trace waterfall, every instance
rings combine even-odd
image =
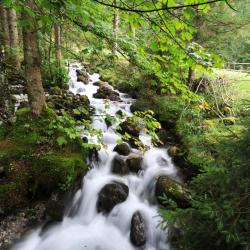
[[[176,178],[177,174],[177,170],[168,155],[166,149],[155,148],[151,148],[143,154],[142,169],[139,173],[132,173],[122,176],[112,173],[112,162],[117,153],[113,151],[118,139],[122,139],[114,132],[114,124],[108,128],[100,113],[106,106],[106,112],[110,115],[114,116],[118,110],[122,110],[127,116],[132,116],[130,109],[133,99],[124,94],[119,92],[119,95],[122,101],[112,101],[93,98],[99,87],[92,84],[100,79],[98,74],[90,75],[90,83],[86,84],[77,81],[76,69],[82,66],[76,63],[71,63],[69,70],[70,79],[69,86],[71,92],[89,96],[90,103],[95,109],[95,113],[92,119],[92,126],[97,129],[101,129],[103,133],[103,142],[106,146],[101,149],[98,153],[99,160],[98,163],[93,162],[91,169],[84,178],[82,186],[75,194],[65,214],[62,222],[53,225],[44,230],[41,226],[12,248],[12,250],[81,250],[85,249],[92,250],[133,250],[137,249],[152,250],[166,250],[171,249],[167,241],[167,232],[162,230],[161,225],[162,218],[159,215],[158,207],[154,195],[155,178],[160,175],[166,175]],[[108,213],[98,212],[97,205],[99,193],[106,184],[117,182],[122,183],[129,187],[128,197],[122,202],[118,204]],[[130,240],[131,218],[137,212],[139,212],[144,221],[146,242],[141,248],[133,245]],[[150,137],[141,131],[140,138],[144,143],[150,145]],[[137,149],[131,149],[134,154],[142,154]],[[130,156],[121,156],[125,160]],[[108,109],[106,103],[109,102]]]

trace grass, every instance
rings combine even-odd
[[[237,71],[228,70],[224,69],[215,69],[213,70],[216,76],[224,77],[230,81],[231,82],[232,82],[235,92],[235,99],[239,101],[245,99],[250,99],[250,73],[244,73]]]

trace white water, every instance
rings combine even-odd
[[[155,201],[154,194],[154,186],[156,177],[163,174],[176,178],[177,171],[166,152],[166,149],[162,149],[152,148],[145,153],[143,157],[143,171],[138,174],[131,174],[122,177],[111,173],[111,162],[116,153],[112,151],[119,137],[114,132],[112,127],[107,128],[106,124],[101,116],[93,116],[93,127],[103,130],[103,142],[108,147],[100,149],[99,153],[100,163],[93,163],[94,167],[88,172],[84,179],[82,188],[77,191],[69,208],[65,214],[63,221],[42,232],[42,228],[37,229],[21,242],[12,248],[14,250],[81,250],[85,249],[92,250],[134,250],[138,249],[151,250],[168,250],[170,247],[167,242],[167,232],[162,231],[160,225],[161,221]],[[129,195],[125,202],[116,205],[108,215],[97,213],[96,205],[99,192],[105,184],[115,180],[125,183],[129,188]],[[79,93],[89,97],[91,105],[96,108],[96,115],[100,114],[99,109],[104,109],[106,100],[97,99],[93,98],[93,94],[97,91],[98,87],[92,84],[99,79],[99,74],[94,74],[90,76],[91,82],[87,85],[77,81],[75,69],[81,65],[76,64],[70,66],[70,89],[74,94]],[[145,246],[141,248],[136,248],[130,241],[130,225],[132,216],[136,211],[140,211],[146,225],[146,237],[147,241]],[[130,111],[130,106],[133,99],[127,98],[125,94],[119,93],[123,102],[115,102],[109,101],[109,107],[106,111],[111,115],[114,115],[120,108],[128,115],[132,115]],[[150,143],[149,135],[141,134],[140,137],[145,143]],[[133,148],[134,153],[141,153]]]

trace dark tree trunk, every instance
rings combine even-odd
[[[23,28],[23,40],[24,52],[25,72],[25,76],[26,80],[28,97],[31,111],[35,115],[40,115],[41,112],[45,103],[45,93],[42,84],[41,68],[40,55],[38,44],[36,21],[34,17],[30,16],[26,11],[23,11],[22,15],[24,19],[25,19],[30,23]],[[25,0],[24,3],[26,6],[32,10],[34,10],[34,5],[33,0]]]
[[[7,11],[4,7],[0,6],[0,15],[1,33],[1,50],[2,50],[5,57],[7,57],[8,52],[10,43],[9,40],[9,30],[7,18]]]

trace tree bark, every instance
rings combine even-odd
[[[191,89],[193,84],[193,83],[195,79],[195,71],[196,70],[192,69],[192,67],[189,67],[188,76],[188,84]]]
[[[55,41],[56,55],[56,59],[58,64],[58,68],[60,68],[61,64],[62,55],[61,46],[61,27],[59,23],[57,21],[54,26],[55,36]]]
[[[17,23],[17,17],[16,12],[14,9],[10,8],[11,9],[7,9],[8,22],[9,26],[10,53],[11,64],[17,69],[20,70],[21,66],[20,64],[19,51],[19,41]]]
[[[116,9],[113,17],[113,30],[115,38],[116,39],[117,39],[119,28],[119,17],[118,12]],[[114,55],[117,55],[118,44],[115,42],[113,45],[113,46],[112,50]],[[116,0],[114,0],[114,5],[116,5]]]
[[[8,53],[10,43],[9,42],[9,30],[7,18],[7,11],[4,7],[0,6],[0,13],[1,31],[1,44],[4,56],[6,57]]]
[[[42,111],[43,107],[45,103],[45,93],[42,84],[41,66],[40,55],[38,44],[37,30],[37,26],[35,18],[31,16],[24,10],[22,14],[23,18],[29,22],[29,25],[23,27],[23,39],[25,71],[26,84],[27,88],[28,98],[30,106],[31,112],[35,115],[39,116]],[[34,10],[34,4],[33,0],[25,0],[24,3],[26,6],[32,10]]]

